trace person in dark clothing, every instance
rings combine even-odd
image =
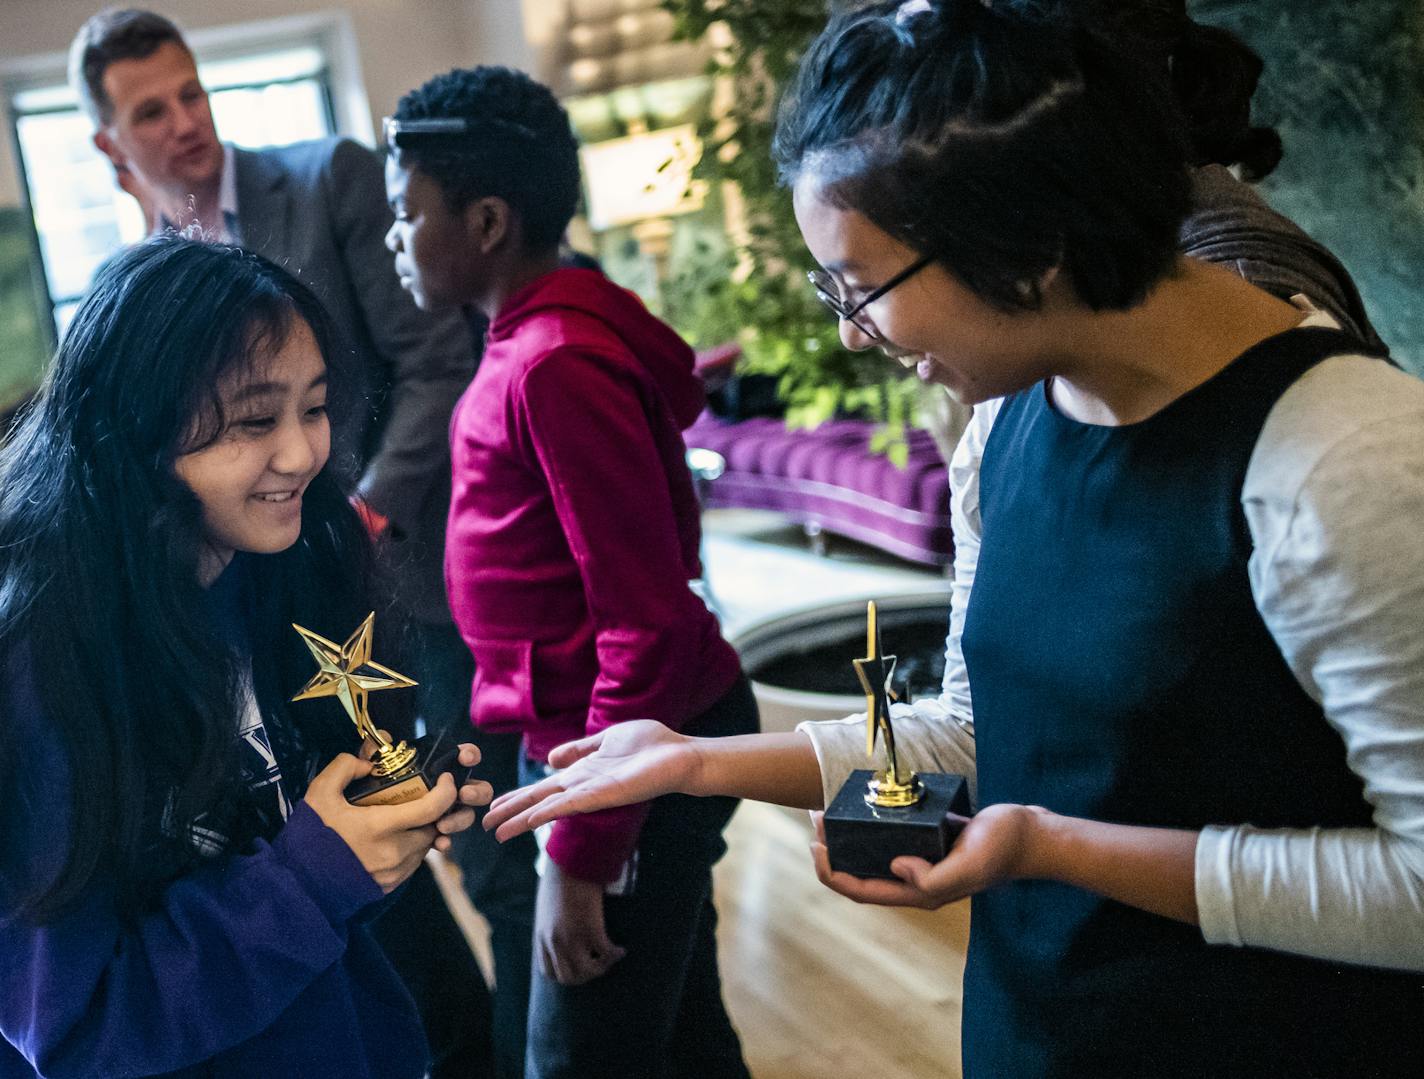
[[[844,344],[901,357],[976,409],[951,467],[956,554],[952,622],[943,695],[896,709],[897,748],[912,768],[968,775],[978,809],[943,862],[896,858],[893,880],[859,880],[830,870],[823,843],[812,848],[820,878],[860,902],[931,907],[972,896],[973,922],[963,998],[963,1066],[969,1079],[1066,1079],[1070,1076],[1388,1076],[1423,1050],[1424,893],[1424,592],[1424,468],[1424,383],[1384,362],[1308,300],[1293,305],[1175,247],[1192,199],[1190,140],[1162,80],[1075,24],[980,0],[876,2],[834,20],[808,51],[780,113],[775,147],[805,241],[822,268],[812,282],[838,319]],[[650,723],[622,726],[552,751],[559,775],[494,803],[484,822],[499,835],[674,790],[820,806],[863,761],[863,717],[760,738],[704,741]]]
[[[0,768],[9,811],[0,844],[0,1076],[340,1076],[421,1079],[430,1061],[415,1004],[372,936],[371,922],[432,846],[444,851],[491,791],[477,782],[456,790],[450,780],[405,805],[352,807],[342,791],[372,766],[348,752],[360,743],[336,700],[290,703],[313,669],[293,621],[340,640],[380,603],[370,543],[349,498],[353,462],[330,447],[361,401],[348,361],[316,296],[282,269],[251,252],[165,235],[129,248],[104,266],[77,311],[42,388],[0,454],[0,729],[8,751]],[[375,654],[400,665],[388,639]],[[479,763],[474,746],[463,745],[461,763]]]

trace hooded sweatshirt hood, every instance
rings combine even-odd
[[[664,399],[680,430],[688,428],[705,406],[705,389],[694,371],[694,352],[672,329],[651,313],[636,294],[615,284],[599,271],[574,268],[560,268],[535,280],[508,299],[489,328],[489,341],[496,342],[517,333],[537,313],[566,312],[594,319],[623,342],[631,356],[644,368]]]

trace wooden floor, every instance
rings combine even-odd
[[[755,1079],[825,1079],[837,1075],[895,1076],[899,1079],[958,1079],[960,991],[968,929],[967,903],[933,912],[860,906],[826,889],[816,880],[807,848],[810,834],[808,815],[759,804],[743,804],[728,831],[729,852],[716,869],[721,969],[727,1006],[742,1037],[745,1055]]]
[[[824,888],[815,877],[808,850],[810,828],[807,813],[744,802],[727,831],[729,852],[716,868],[720,958],[726,1004],[742,1039],[745,1056],[755,1079],[838,1079],[843,1076],[893,1076],[897,1079],[959,1079],[960,988],[968,933],[967,903],[933,912],[860,906]],[[471,907],[452,864],[432,852],[430,863],[488,978],[492,975],[487,926]]]

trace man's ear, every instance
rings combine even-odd
[[[508,244],[514,227],[513,215],[510,206],[504,199],[493,196],[489,196],[475,200],[464,208],[463,217],[467,236],[476,251],[482,255],[487,255],[500,247]]]
[[[108,158],[116,169],[121,169],[127,167],[127,161],[125,156],[120,150],[106,127],[95,131],[92,137],[92,142],[97,149]]]

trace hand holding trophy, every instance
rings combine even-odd
[[[875,602],[867,604],[867,656],[853,661],[867,701],[867,755],[873,762],[877,740],[883,741],[885,766],[877,770],[854,770],[824,813],[824,828],[831,869],[856,876],[896,879],[889,867],[894,858],[909,854],[936,863],[944,859],[970,813],[967,784],[963,776],[932,773],[918,775],[905,767],[897,754],[890,712],[891,688],[896,656],[883,653]]]
[[[346,800],[353,805],[394,805],[417,799],[435,787],[441,774],[451,772],[457,789],[467,781],[470,769],[458,763],[459,747],[446,730],[425,735],[410,742],[393,743],[370,718],[367,701],[368,693],[385,689],[414,687],[415,681],[371,659],[374,612],[370,614],[341,646],[301,626],[293,625],[318,663],[318,670],[292,701],[335,696],[342,704],[363,739],[374,743],[371,774],[353,781],[346,789]]]

